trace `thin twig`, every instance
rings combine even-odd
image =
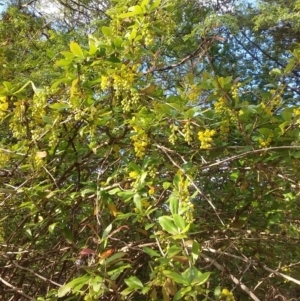
[[[224,163],[236,160],[246,156],[249,155],[257,153],[261,153],[269,151],[277,150],[290,149],[300,150],[300,146],[279,146],[277,147],[273,147],[258,149],[253,150],[249,151],[227,158],[223,160],[220,160],[216,162],[210,164],[204,165],[201,166],[202,169],[210,168],[211,167],[220,165]]]
[[[31,273],[40,279],[46,282],[50,282],[52,284],[56,286],[61,287],[62,285],[56,282],[46,278],[39,274],[38,274],[32,270],[29,269],[21,266],[16,263],[13,263],[13,265],[23,270],[25,270]]]

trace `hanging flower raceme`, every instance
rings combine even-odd
[[[215,130],[211,130],[207,129],[204,131],[199,131],[198,134],[198,138],[201,143],[200,149],[207,149],[211,147],[212,145],[212,141],[213,141],[212,137],[216,134],[216,132]]]

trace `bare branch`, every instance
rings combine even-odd
[[[234,275],[230,274],[229,275],[231,280],[243,290],[250,296],[252,300],[256,301],[260,301],[260,299],[245,285],[237,279]],[[205,261],[210,262],[219,270],[222,272],[226,272],[225,268],[222,266],[215,260],[204,254],[200,254],[200,255]]]
[[[5,285],[10,288],[11,288],[11,291],[15,292],[29,300],[36,301],[38,300],[26,294],[21,290],[4,280],[1,276],[0,279],[0,281]]]

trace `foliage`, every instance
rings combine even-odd
[[[11,49],[1,48],[1,61],[8,66],[1,72],[0,105],[1,130],[0,151],[0,242],[1,246],[0,257],[0,295],[6,300],[167,300],[276,300],[279,295],[287,299],[299,296],[299,207],[300,109],[296,94],[291,92],[293,73],[300,63],[300,48],[295,46],[283,65],[262,70],[260,65],[254,66],[262,77],[246,78],[238,67],[230,73],[230,59],[235,59],[244,50],[228,49],[228,33],[236,29],[239,36],[238,17],[231,13],[217,14],[210,8],[193,1],[142,0],[134,1],[121,0],[112,3],[105,13],[111,20],[86,37],[81,30],[67,33],[59,28],[49,26],[46,39],[42,38],[43,20],[12,7],[3,15],[0,32]],[[23,32],[31,35],[34,46],[30,45],[26,56],[18,57],[18,50],[27,48]],[[224,59],[224,67],[217,63]],[[45,59],[45,48],[50,55]]]

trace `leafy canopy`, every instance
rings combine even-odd
[[[0,58],[4,67],[1,71],[0,106],[1,131],[0,146],[0,205],[1,281],[4,286],[0,291],[5,299],[56,300],[209,300],[270,300],[279,294],[292,298],[297,296],[299,251],[297,245],[299,238],[299,128],[300,108],[293,88],[300,57],[300,50],[297,46],[287,55],[281,52],[287,61],[266,70],[258,64],[254,66],[259,74],[252,79],[249,74],[238,74],[243,68],[230,69],[230,59],[241,65],[245,47],[238,48],[238,41],[230,51],[228,41],[244,34],[236,26],[239,15],[238,9],[223,14],[193,1],[121,1],[114,1],[104,13],[110,18],[92,34],[82,35],[83,31],[67,33],[59,27],[45,28],[44,19],[11,7],[3,14],[0,32],[2,39]],[[254,37],[261,19],[256,17],[249,26]],[[272,43],[266,38],[261,47],[264,52],[266,43]],[[250,70],[249,64],[243,70]]]

